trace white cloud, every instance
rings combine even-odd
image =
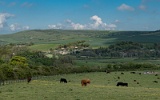
[[[113,30],[117,27],[116,26],[115,24],[110,24],[104,23],[100,17],[96,15],[95,15],[90,18],[93,22],[94,23],[89,25],[91,26],[88,26],[92,28],[90,29],[102,29],[109,30]]]
[[[78,23],[71,23],[72,28],[76,30],[80,30],[85,29],[85,25],[82,25]]]
[[[132,7],[128,5],[124,4],[120,5],[117,9],[123,11],[133,11],[136,10]]]
[[[11,24],[9,26],[8,22],[8,18],[9,19],[13,17],[15,16],[13,14],[5,13],[0,13],[0,30],[13,31],[17,31],[26,30],[30,29],[29,26],[24,26],[17,24],[19,23]]]
[[[48,28],[51,29],[62,29],[63,25],[59,23],[60,24],[54,25],[48,25]]]
[[[86,30],[90,29],[103,30],[115,30],[116,27],[118,27],[114,24],[108,24],[104,23],[100,17],[96,15],[95,15],[91,17],[90,18],[90,19],[92,22],[93,23],[83,24],[73,22],[69,19],[66,20],[63,26],[63,24],[58,24],[54,25],[56,24],[50,25],[48,25],[48,28],[53,29],[70,29],[79,30],[88,29]]]
[[[23,26],[22,29],[25,30],[29,30],[31,28],[28,26]]]
[[[146,6],[145,5],[141,5],[140,4],[139,9],[144,10],[146,10]]]
[[[114,22],[116,23],[120,23],[120,21],[116,19]]]
[[[0,13],[0,29],[2,29],[8,26],[7,21],[8,19],[14,16],[13,14],[5,13]]]
[[[25,30],[29,30],[31,28],[28,26],[22,26],[16,23],[15,24],[11,24],[9,27],[11,31],[16,31]]]
[[[57,29],[57,26],[55,25],[48,25],[48,28],[53,29]]]
[[[10,30],[12,31],[16,31],[21,29],[20,28],[18,24],[11,24],[10,26]]]
[[[65,22],[69,24],[73,22],[69,19],[68,18]]]
[[[90,18],[93,22],[94,20],[94,24],[92,24],[93,28],[96,28],[103,24],[102,20],[101,19],[101,18],[96,15],[95,15]]]
[[[76,30],[80,30],[85,29],[85,25],[79,24],[80,23],[75,23],[68,19],[67,21],[66,19],[66,23],[69,24],[69,27]]]
[[[56,24],[50,25],[48,25],[48,28],[51,29],[69,29],[80,30],[85,28],[85,26],[81,24],[72,22],[72,21],[68,19],[65,21],[67,25],[64,25],[60,24],[61,23],[54,25]]]
[[[115,30],[116,27],[118,27],[114,24],[109,24],[105,26],[105,29],[108,30]]]

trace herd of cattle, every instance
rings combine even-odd
[[[81,85],[83,86],[87,86],[87,84],[90,84],[90,80],[88,79],[84,79],[82,80],[81,81]],[[60,83],[67,83],[67,79],[63,78],[61,78],[60,81]],[[29,82],[30,84],[32,77],[28,77],[27,80],[28,84]]]
[[[82,87],[83,86],[88,86],[86,85],[91,83],[90,79],[82,79],[81,82]],[[116,86],[124,86],[128,87],[128,83],[124,82],[117,82]],[[60,81],[60,83],[67,83],[68,82],[66,78],[61,78]],[[32,77],[28,77],[27,80],[28,83],[30,83],[32,79]],[[130,72],[131,74],[135,74],[137,72]],[[105,72],[108,74],[111,72],[107,71]],[[154,83],[158,83],[158,81],[153,81]],[[125,73],[122,72],[121,74],[123,75]],[[158,76],[157,72],[155,75],[156,76]],[[120,79],[119,75],[117,78]],[[141,73],[137,73],[140,75],[141,75]],[[136,80],[133,81],[136,82]],[[139,84],[139,82],[136,83]]]
[[[84,86],[88,86],[86,85],[91,83],[90,79],[84,79],[82,80],[81,81],[81,85]],[[128,83],[120,82],[118,82],[116,86],[127,86],[128,88]],[[64,82],[62,83],[67,83],[67,80],[65,78],[61,78],[60,81],[60,83]]]
[[[87,84],[90,84],[90,79],[85,79],[81,80],[81,85],[83,86],[87,86]],[[63,78],[61,78],[60,81],[60,83],[67,83],[67,79]]]

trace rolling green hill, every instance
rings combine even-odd
[[[160,38],[159,40],[160,35],[160,31],[107,31],[89,30],[30,30],[26,31],[23,31],[12,34],[2,35],[0,35],[0,44],[17,43],[25,43],[44,44],[56,44],[54,45],[64,44],[77,41],[84,40],[92,46],[92,47],[107,46],[118,41],[131,41],[145,43],[156,43],[160,42]]]

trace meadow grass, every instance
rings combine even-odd
[[[93,73],[88,73],[72,74],[68,74],[58,75],[47,77],[41,78],[37,80],[32,80],[31,83],[27,84],[27,82],[17,83],[7,85],[3,86],[0,86],[0,100],[159,100],[160,98],[160,87],[159,83],[153,83],[154,80],[160,81],[157,78],[158,76],[146,74],[140,74],[142,75],[136,74],[130,74],[130,72],[124,72],[123,71],[124,75],[121,74],[121,72],[112,72],[109,74],[104,73],[106,72],[95,72]],[[80,83],[81,79],[83,79],[84,78],[88,78],[91,80],[91,84],[87,85],[86,87],[82,87]],[[116,84],[119,81],[126,82],[130,83],[128,87],[117,87]],[[67,84],[63,83],[60,83],[59,80],[62,77],[67,78],[68,82]],[[136,80],[140,84],[136,84],[133,80]],[[120,79],[116,79],[119,75]]]
[[[60,44],[34,44],[36,45],[29,46],[29,49],[33,50],[44,51],[50,51],[48,50],[52,48],[53,49],[54,49]]]

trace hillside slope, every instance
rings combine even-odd
[[[160,42],[159,36],[160,38],[160,32],[158,31],[119,31],[104,31],[86,30],[29,30],[27,31],[23,31],[12,34],[2,35],[0,35],[0,44],[15,43],[31,43],[31,42],[35,44],[63,44],[77,41],[84,40],[92,46],[96,47],[99,46],[105,46],[118,41],[130,41],[146,43],[156,43]]]

